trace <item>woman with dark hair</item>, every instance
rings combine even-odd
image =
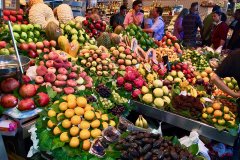
[[[225,44],[227,37],[228,29],[228,25],[224,22],[222,20],[222,12],[216,11],[217,12],[213,12],[213,18],[214,24],[211,35],[211,42],[213,47],[216,51],[220,53],[222,49]]]
[[[178,16],[174,25],[174,29],[173,34],[175,36],[180,40],[184,39],[183,38],[183,32],[182,23],[183,19],[187,14],[188,16],[189,10],[186,8],[184,8],[180,13]]]

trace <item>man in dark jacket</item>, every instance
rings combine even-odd
[[[123,26],[124,28],[123,24],[127,10],[127,7],[124,5],[123,4],[120,8],[120,12],[111,16],[110,21],[110,25],[112,26],[113,30],[119,25]]]

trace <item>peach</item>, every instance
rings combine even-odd
[[[55,86],[52,86],[53,90],[57,92],[58,93],[60,93],[64,90],[61,88],[59,88]]]
[[[58,73],[66,75],[67,73],[68,75],[68,71],[64,68],[62,67],[58,69]]]
[[[57,76],[57,80],[64,81],[68,80],[67,79],[67,75],[62,74],[58,74]]]
[[[47,60],[49,59],[49,56],[46,54],[44,54],[43,57],[46,61]]]
[[[63,90],[65,94],[73,94],[74,92],[74,88],[70,87],[65,87]]]
[[[42,84],[44,81],[43,77],[41,76],[36,76],[35,78],[35,82],[38,84]]]
[[[62,81],[56,80],[54,83],[54,85],[58,87],[62,87],[66,85],[66,81]]]
[[[49,67],[53,67],[54,61],[53,60],[50,60],[46,61],[46,65],[49,69]]]
[[[50,54],[48,55],[50,60],[54,60],[58,58],[59,56],[60,55],[56,53],[52,51],[53,52],[48,53]]]
[[[75,80],[69,79],[71,80],[67,80],[67,85],[70,87],[76,87],[77,86],[77,82]]]
[[[78,78],[78,77],[77,73],[73,72],[71,72],[68,76],[69,79],[74,79]]]
[[[45,76],[43,75],[47,74],[47,68],[45,66],[41,65],[37,67],[36,72],[38,76]]]
[[[48,73],[56,73],[56,68],[54,67],[50,67],[46,70],[48,70]]]
[[[52,73],[47,73],[44,77],[45,82],[49,82],[52,83],[56,80],[56,75]]]

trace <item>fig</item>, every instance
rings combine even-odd
[[[5,108],[12,108],[16,106],[18,102],[18,100],[14,95],[10,94],[5,94],[7,95],[3,95],[1,98],[1,105]]]
[[[8,78],[4,80],[1,82],[1,90],[6,93],[9,93],[15,90],[15,89],[19,88],[20,84],[19,83],[16,79],[12,78]]]

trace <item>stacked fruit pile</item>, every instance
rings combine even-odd
[[[168,60],[171,62],[177,61],[179,60],[178,55],[172,48],[164,48],[160,47],[156,49],[157,57],[158,61],[160,62],[162,61],[164,56],[168,56]]]
[[[142,128],[148,128],[148,123],[145,118],[141,115],[139,115],[139,116],[135,123],[135,126]]]
[[[177,74],[180,79],[181,77],[181,73],[183,73],[187,80],[191,83],[193,80],[193,78],[196,76],[193,74],[193,70],[192,66],[187,65],[189,64],[183,63],[177,63],[174,65],[172,65],[171,69],[172,67],[172,71],[171,74],[174,78],[176,74]],[[178,73],[173,72],[175,71],[178,71]],[[175,82],[175,79],[174,80]]]
[[[232,77],[226,77],[225,79],[224,77],[224,82],[229,88],[234,90],[239,91],[239,87],[237,81]]]
[[[17,10],[19,11],[10,10],[12,11],[8,10],[3,10],[3,20],[7,21],[9,20],[14,23],[23,24],[28,24],[28,21],[26,17],[27,17],[23,10],[21,9]]]
[[[98,20],[96,21],[89,17],[87,17],[85,21],[84,19],[83,23],[82,21],[83,25],[84,29],[85,27],[86,32],[91,38],[94,37],[96,38],[100,36],[102,32],[104,32],[106,29],[106,23],[101,20]]]
[[[13,47],[10,47],[9,43],[8,45],[6,41],[0,41],[0,55],[4,55],[15,54],[15,51]]]
[[[96,138],[102,135],[102,130],[106,128],[110,125],[111,127],[116,125],[115,121],[111,120],[108,114],[103,114],[99,111],[96,111],[91,105],[87,103],[87,99],[84,97],[78,97],[74,95],[70,94],[70,95],[63,97],[64,101],[62,102],[56,102],[53,106],[49,108],[47,116],[47,124],[48,128],[52,130],[52,135],[59,137],[61,142],[63,142],[73,148],[78,148],[85,151],[89,150],[92,142],[91,141]],[[80,140],[83,143],[80,146]],[[57,105],[57,109],[53,107]]]

